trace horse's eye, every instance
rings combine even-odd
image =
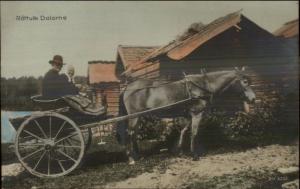
[[[243,84],[246,85],[248,85],[248,80],[243,80]]]

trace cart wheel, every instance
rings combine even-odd
[[[83,136],[80,129],[77,126],[72,120],[65,116],[54,112],[46,112],[34,115],[24,121],[16,133],[15,146],[17,156],[22,165],[32,174],[39,177],[57,177],[65,175],[74,170],[80,163],[83,157],[85,150],[85,144]]]

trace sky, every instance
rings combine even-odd
[[[298,1],[292,1],[222,1],[204,1],[198,2],[174,1],[120,2],[98,2],[94,1],[88,2],[70,2],[66,1],[60,2],[53,2],[47,1],[41,2],[9,2],[1,1],[1,77],[42,76],[51,68],[48,62],[56,53],[62,55],[66,63],[74,66],[76,75],[87,76],[87,69],[88,61],[99,60],[115,60],[118,45],[156,46],[166,44],[196,21],[206,24],[229,13],[243,9],[241,13],[271,33],[287,22],[298,18]],[[66,16],[67,20],[41,20],[39,16]],[[16,19],[17,16],[37,16],[39,20],[27,20],[21,21]],[[65,67],[62,72],[66,71]]]

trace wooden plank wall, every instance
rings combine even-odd
[[[154,78],[159,77],[159,70],[160,66],[159,62],[154,62],[156,63],[145,63],[141,64],[134,68],[134,70],[132,74],[131,73],[131,77],[135,80],[139,78]]]

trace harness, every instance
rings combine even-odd
[[[192,100],[196,100],[201,99],[209,102],[209,105],[208,105],[201,110],[202,111],[209,108],[211,103],[212,103],[213,96],[215,93],[213,92],[208,88],[202,86],[190,79],[189,79],[187,75],[183,72],[184,78],[183,80],[185,85],[186,91],[188,95],[188,98],[163,106],[147,110],[131,114],[130,113],[130,117],[136,117],[137,115],[141,115],[155,111],[156,111],[180,104],[192,101]],[[194,86],[203,91],[208,95],[199,96],[196,96],[192,94],[192,90],[191,87]],[[226,90],[229,86],[239,78],[234,78],[228,82],[223,88],[216,92],[221,92],[221,93]],[[134,90],[139,90],[147,88],[155,88],[159,86],[149,86],[143,88],[137,89]],[[207,80],[203,80],[206,82],[207,84]],[[127,86],[127,84],[125,87],[126,90]],[[209,87],[209,85],[205,85],[208,87]],[[123,119],[122,117],[119,119]]]
[[[194,100],[198,100],[199,99],[204,100],[208,102],[211,104],[215,93],[210,90],[208,84],[206,85],[207,87],[199,85],[199,84],[190,79],[189,78],[185,73],[186,72],[182,72],[184,76],[184,77],[183,81],[185,86],[188,98],[184,99],[184,101]],[[172,81],[168,82],[162,83],[156,86],[148,86],[133,90],[136,91],[144,89],[161,87],[162,86],[170,84],[168,83],[172,83],[175,81]],[[217,93],[221,93],[228,89],[228,87],[230,87],[232,83],[236,81],[239,78],[234,78],[228,82],[223,88],[218,91],[217,92]],[[203,91],[206,94],[202,95],[193,95],[192,92],[192,86],[194,86],[199,89]],[[122,93],[126,91],[128,85],[125,85],[125,86],[121,92]],[[207,82],[207,81],[204,77],[204,82],[208,83]],[[173,103],[175,104],[170,104],[170,106],[171,106],[178,103]]]
[[[187,75],[183,72],[184,78],[186,89],[187,92],[190,99],[197,99],[208,100],[211,104],[213,97],[213,92],[212,92],[208,89],[202,86],[201,86],[193,81],[193,80],[188,79]],[[203,91],[207,94],[209,95],[199,96],[193,96],[191,92],[192,91],[191,86],[192,85],[193,85]]]

